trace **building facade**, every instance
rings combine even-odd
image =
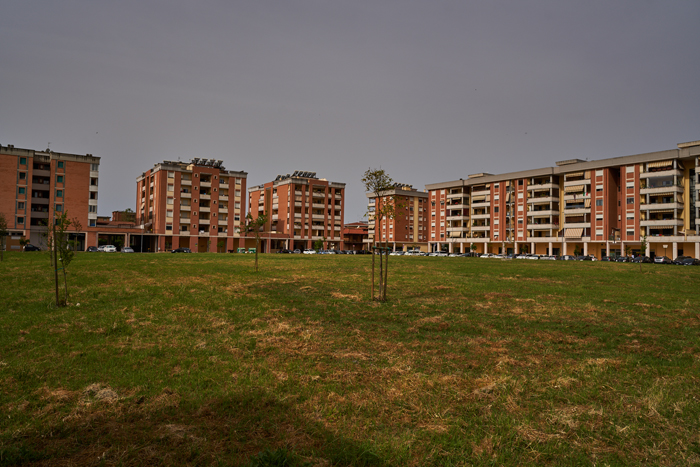
[[[143,240],[146,246],[141,251],[165,251],[181,247],[189,248],[194,252],[220,252],[233,251],[244,244],[242,228],[246,212],[244,193],[246,189],[247,173],[242,171],[228,171],[222,166],[223,161],[195,158],[189,163],[166,161],[159,163],[137,178],[136,222],[144,231]]]
[[[368,201],[368,237],[365,241],[367,250],[373,245],[388,244],[395,251],[421,250],[428,251],[429,241],[428,193],[419,191],[410,185],[404,184],[396,184],[393,189],[382,192],[378,198],[374,193],[367,193]],[[395,215],[390,218],[384,217],[379,221],[374,214],[378,208],[389,203],[394,204]]]
[[[472,175],[463,180],[427,185],[430,202],[430,248],[434,250],[487,252],[494,253],[577,254],[592,254],[599,257],[613,253],[625,254],[629,251],[655,256],[676,257],[681,254],[700,258],[700,208],[699,197],[700,141],[679,144],[677,149],[594,161],[585,161],[577,159],[561,161],[554,167],[497,175],[482,173]],[[644,240],[647,244],[646,251],[640,251]]]
[[[368,222],[364,221],[360,221],[358,222],[350,223],[343,225],[342,231],[342,236],[344,245],[344,249],[355,251],[363,250],[367,247],[368,231]]]
[[[88,244],[97,243],[96,234],[91,227],[95,227],[97,218],[98,186],[100,158],[90,154],[81,155],[16,148],[12,145],[0,146],[0,210],[6,217],[10,234],[7,250],[20,250],[19,238],[27,238],[35,246],[46,247],[47,226],[55,216],[66,212],[70,219],[76,219],[80,225],[80,229],[70,233],[71,240],[76,241],[76,249],[83,250]]]
[[[269,220],[263,228],[261,236],[264,241],[260,248],[264,252],[273,252],[282,249],[302,249],[312,248],[315,241],[322,240],[325,249],[345,249],[341,233],[344,217],[344,208],[345,184],[316,178],[316,173],[296,171],[291,175],[278,175],[274,181],[248,188],[249,212],[254,220],[261,214],[267,213]],[[249,239],[249,246],[254,246]]]

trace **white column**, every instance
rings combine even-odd
[[[677,242],[673,242],[673,255],[671,259],[675,260],[678,256],[678,244]]]
[[[535,254],[536,250],[535,248],[535,244],[536,243],[532,242],[530,244],[530,252],[531,254]]]
[[[649,257],[650,255],[650,245],[648,241],[647,240],[646,248],[644,254],[645,256]],[[696,244],[696,245],[696,253],[698,250],[697,248],[698,244]]]
[[[550,242],[548,244],[548,255],[551,256],[553,255],[553,244],[554,243]]]
[[[606,256],[610,257],[610,245],[609,241],[606,241]]]
[[[451,242],[449,243],[448,244],[448,251],[451,255],[453,252],[453,243]]]
[[[696,259],[700,259],[700,242],[696,242],[695,245],[695,257]]]
[[[583,244],[583,255],[586,256],[588,255],[588,242],[584,241]]]
[[[621,242],[621,247],[620,252],[621,252],[620,254],[621,256],[625,256],[625,243],[623,242]]]
[[[392,251],[395,252],[396,250],[396,242],[393,242]]]
[[[563,238],[562,241],[562,251],[561,255],[563,256],[568,254],[567,250],[567,246],[565,238]]]
[[[514,242],[514,254],[517,255],[519,254],[518,246],[518,242]]]
[[[441,246],[440,242],[436,242],[436,251],[439,251],[437,252],[441,251]]]

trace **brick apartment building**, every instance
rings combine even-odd
[[[368,229],[368,237],[365,241],[367,250],[373,245],[388,243],[393,250],[417,250],[428,251],[429,221],[428,193],[419,191],[410,185],[404,184],[396,184],[394,188],[383,193],[378,199],[374,193],[367,193],[369,218]],[[391,219],[384,218],[380,223],[376,222],[373,214],[377,206],[392,202],[397,204],[396,215]]]
[[[360,222],[349,223],[344,225],[341,231],[344,245],[344,249],[355,251],[363,250],[367,248],[368,230],[368,222],[364,221],[358,221]]]
[[[700,208],[699,197],[700,141],[678,144],[678,149],[594,161],[572,160],[560,161],[553,167],[496,175],[484,173],[470,175],[468,179],[427,185],[430,199],[430,249],[466,252],[474,245],[477,252],[504,253],[524,251],[539,254],[592,254],[600,257],[611,253],[624,254],[628,246],[635,252],[674,258],[681,254],[700,257]],[[647,252],[641,252],[639,246],[645,236],[648,243]]]
[[[232,251],[243,245],[244,237],[241,232],[246,212],[245,201],[242,194],[246,189],[247,173],[242,171],[227,171],[220,160],[194,158],[191,162],[181,162],[165,161],[157,164],[137,178],[136,222],[144,231],[144,251],[166,251],[180,247],[190,248],[194,252],[219,252]]]
[[[324,248],[337,249],[345,249],[341,233],[344,216],[344,206],[345,184],[316,178],[316,173],[296,171],[291,175],[278,175],[274,181],[248,188],[250,214],[255,219],[262,213],[268,213],[270,219],[263,229],[261,251],[271,252],[283,249],[302,249],[311,248],[316,240],[323,240]]]
[[[77,241],[77,249],[85,249],[88,244],[97,244],[96,232],[90,228],[96,226],[97,213],[99,166],[100,158],[90,154],[81,155],[16,148],[12,145],[0,146],[0,210],[6,217],[10,234],[7,250],[20,250],[19,239],[23,237],[29,239],[32,244],[45,247],[46,243],[47,224],[56,214],[66,212],[71,219],[78,219],[82,229],[70,234],[71,239]]]

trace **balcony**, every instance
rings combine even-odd
[[[461,198],[465,196],[469,196],[469,194],[467,193],[450,193],[446,195],[447,199],[452,199]]]
[[[181,179],[180,184],[183,186],[190,186],[192,185],[192,181],[191,180],[187,180]]]
[[[469,204],[468,203],[466,204],[449,204],[445,207],[449,210],[455,209],[467,209],[469,208]]]
[[[208,182],[204,181],[200,181],[200,186],[203,187],[211,187],[211,185],[212,185],[210,181]]]
[[[219,212],[222,213],[228,213],[228,208],[226,207],[219,207]]]
[[[326,217],[322,214],[313,214],[312,217],[312,219],[319,220],[324,220],[325,218]]]
[[[527,190],[530,191],[535,191],[549,189],[557,189],[559,188],[558,184],[550,183],[546,183],[544,184],[538,184],[528,185]]]
[[[684,188],[679,186],[671,185],[666,186],[650,187],[640,189],[640,194],[645,195],[645,194],[654,195],[658,195],[666,193],[684,193]]]
[[[179,221],[182,224],[189,224],[191,223],[191,219],[189,218],[180,218]]]
[[[536,211],[532,210],[527,212],[527,216],[530,217],[549,216],[554,215],[558,215],[560,211],[550,210],[540,210]]]
[[[590,185],[592,180],[588,179],[578,179],[580,180],[575,180],[565,181],[564,184],[564,188],[579,185]]]
[[[551,230],[559,227],[557,225],[549,223],[539,223],[541,224],[533,223],[528,223],[527,228],[529,230]],[[566,225],[569,226],[569,224]]]
[[[591,224],[590,222],[574,222],[570,223],[569,222],[565,223],[564,227],[568,229],[571,228],[588,228],[592,225]]]
[[[457,215],[455,216],[447,216],[447,221],[456,221],[467,220],[470,218],[469,215]]]
[[[220,182],[219,184],[219,188],[221,189],[225,189],[229,188],[229,184],[225,182]]]
[[[556,202],[560,201],[558,197],[550,196],[540,196],[536,197],[530,197],[527,199],[527,203],[530,204],[539,204]]]
[[[640,210],[648,211],[671,210],[684,210],[684,204],[677,202],[673,202],[671,203],[659,203],[643,204],[640,206]]]
[[[312,206],[314,208],[320,209],[324,209],[325,208],[325,204],[319,203],[313,203]]]
[[[229,199],[228,195],[220,194],[219,195],[219,200],[225,201]]]
[[[459,226],[457,227],[448,227],[446,228],[447,232],[467,232],[469,231],[469,227]]]
[[[670,168],[671,169],[666,170],[651,172],[646,172],[640,173],[640,179],[652,178],[655,177],[682,176],[682,171],[678,169],[674,169]]]
[[[187,193],[181,192],[180,194],[180,198],[191,198],[191,193]]]
[[[640,225],[643,227],[661,228],[668,225],[668,228],[679,227],[683,227],[684,223],[683,219],[668,219],[666,220],[644,220],[640,221]]]
[[[487,232],[490,230],[490,226],[472,226],[471,229],[474,232]]]
[[[191,211],[191,206],[186,206],[182,205],[181,207],[180,205],[180,211]]]
[[[475,220],[480,219],[490,219],[491,215],[491,214],[486,213],[488,214],[473,214],[471,215],[471,219]],[[448,219],[449,221],[449,218]]]

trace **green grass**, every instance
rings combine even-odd
[[[0,465],[416,465],[700,465],[700,268],[653,265],[614,263],[512,261],[472,258],[390,257],[389,301],[383,305],[368,301],[370,256],[261,255],[261,271],[254,273],[252,255],[78,254],[69,268],[70,307],[55,309],[51,271],[47,254],[8,253],[0,268]]]

